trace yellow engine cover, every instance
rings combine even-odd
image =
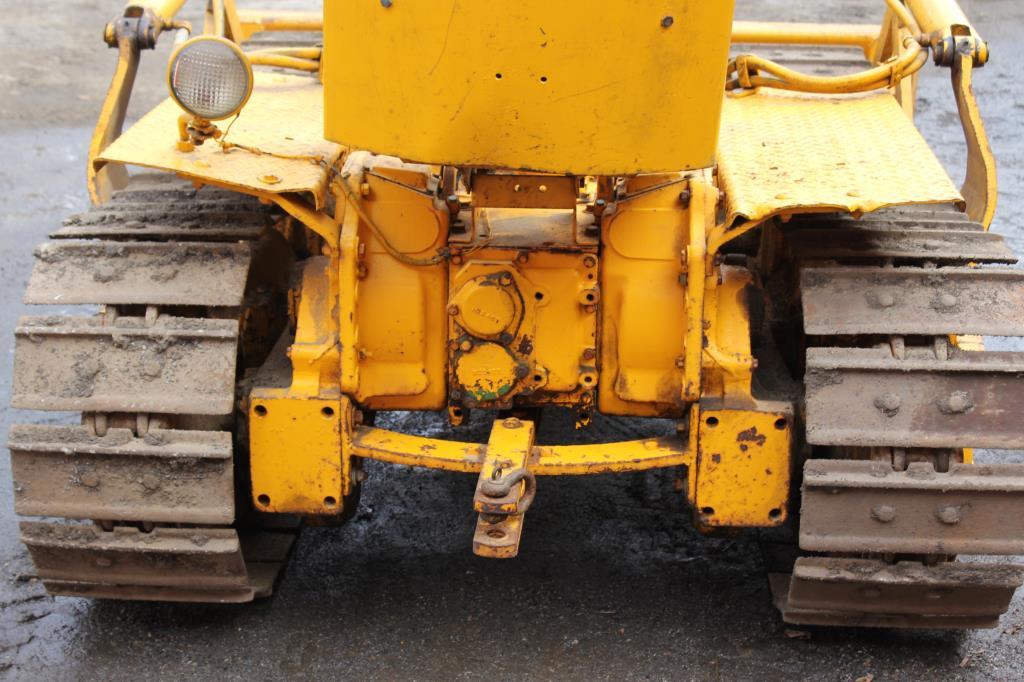
[[[734,6],[733,0],[520,0],[510,3],[482,0],[325,0],[325,137],[350,146],[421,162],[532,170],[557,173],[619,175],[710,167],[714,161]]]

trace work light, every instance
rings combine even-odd
[[[226,39],[214,36],[198,36],[183,43],[172,55],[169,66],[168,79],[171,96],[185,111],[196,117],[211,121],[225,119],[239,112],[248,100],[253,88],[253,72],[249,60],[237,45]]]

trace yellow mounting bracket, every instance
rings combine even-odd
[[[974,68],[982,63],[977,58],[976,39],[972,37],[955,38],[956,52],[951,61],[951,76],[954,93],[967,147],[967,172],[961,192],[966,202],[968,215],[987,229],[991,225],[996,209],[998,191],[996,164],[973,90],[972,78]]]
[[[536,479],[528,468],[535,437],[535,423],[512,418],[495,421],[488,444],[487,453],[482,465],[474,498],[474,508],[479,514],[473,541],[473,550],[476,555],[491,558],[514,558],[518,552],[524,516],[534,497],[536,489]]]

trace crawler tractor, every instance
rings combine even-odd
[[[68,219],[38,250],[25,301],[61,309],[18,321],[12,403],[18,408],[81,413],[72,421],[17,425],[9,434],[16,512],[39,578],[55,596],[239,603],[269,595],[302,523],[341,524],[355,510],[367,460],[474,475],[476,526],[466,528],[467,551],[497,559],[516,557],[531,501],[544,494],[544,477],[666,470],[702,533],[756,532],[764,539],[772,592],[785,622],[812,625],[968,628],[995,626],[1024,576],[1010,558],[976,562],[969,557],[1024,555],[1024,464],[974,463],[972,448],[1024,449],[1024,353],[985,351],[982,336],[1024,336],[1024,275],[1001,237],[988,231],[997,202],[994,164],[971,85],[989,50],[954,0],[880,0],[880,26],[738,21],[731,0],[517,0],[325,0],[323,12],[253,11],[228,0],[209,1],[202,28],[179,19],[184,0],[132,0],[104,32],[120,58],[89,149],[88,187],[95,207]],[[913,123],[917,77],[923,68],[947,69],[966,142],[966,180],[956,187]],[[125,130],[126,112],[140,56],[161,41],[175,42],[167,73],[170,97]],[[383,412],[432,410],[451,422],[448,440],[383,428]],[[592,422],[609,414],[656,426],[648,438],[616,443],[586,436]],[[536,420],[557,410],[570,412],[580,433],[572,444],[537,441]],[[487,442],[462,442],[457,431],[473,412],[493,419]]]

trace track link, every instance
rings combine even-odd
[[[25,409],[82,412],[81,426],[14,425],[9,437],[17,514],[48,520],[21,522],[21,534],[43,583],[51,594],[99,598],[226,603],[247,601],[269,594],[295,539],[294,527],[247,529],[238,522],[244,511],[236,503],[237,460],[232,425],[236,404],[240,326],[256,244],[268,234],[275,216],[252,198],[213,188],[198,189],[169,175],[138,175],[107,204],[71,218],[35,251],[37,262],[24,300],[32,305],[89,306],[84,313],[22,317],[16,330],[13,406]]]
[[[809,625],[923,628],[993,628],[1024,580],[1024,566],[955,560],[956,555],[1018,555],[1024,552],[1024,464],[977,465],[960,463],[966,448],[1023,449],[1024,352],[985,352],[973,335],[1024,336],[1024,272],[995,266],[1016,262],[1001,239],[953,210],[940,207],[911,207],[878,212],[859,220],[843,216],[798,218],[784,229],[798,268],[806,351],[805,394],[806,437],[816,454],[804,464],[798,558],[791,574],[771,577],[776,603],[787,622]]]

